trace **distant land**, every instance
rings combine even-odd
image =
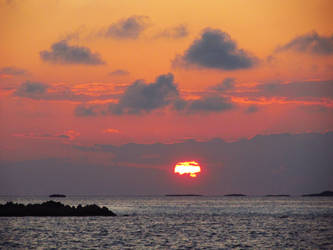
[[[56,198],[64,198],[67,196],[63,194],[52,194],[48,196],[52,198],[58,197]]]
[[[52,201],[48,201],[41,204],[29,204],[27,205],[10,202],[8,202],[4,205],[0,204],[0,217],[23,216],[117,216],[112,211],[105,207],[100,207],[94,204],[90,205],[83,206],[79,205],[77,207],[73,206],[65,205],[59,202]]]
[[[290,197],[290,195],[286,194],[268,194],[270,195],[265,195],[265,197]]]
[[[199,194],[167,194],[164,196],[174,196],[178,197],[181,196],[179,197],[186,196],[203,196]]]
[[[304,197],[322,197],[333,196],[333,191],[324,191],[320,193],[307,194],[301,195]]]
[[[227,194],[223,196],[228,196],[231,197],[229,196],[235,197],[244,196],[248,196],[244,194]]]

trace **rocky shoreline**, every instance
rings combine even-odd
[[[9,202],[5,204],[0,204],[0,217],[25,216],[117,216],[112,211],[105,207],[100,207],[94,204],[90,205],[83,206],[79,205],[77,207],[73,206],[65,205],[60,202],[50,200],[46,202],[39,204],[28,204],[26,205],[17,203]]]

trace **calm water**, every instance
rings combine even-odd
[[[312,197],[178,197],[84,197],[77,196],[59,199],[62,203],[73,205],[93,203],[107,207],[120,216],[114,217],[26,217],[0,218],[0,248],[101,248],[126,249],[130,248],[139,249],[184,249],[188,248],[205,249],[242,248],[284,248],[333,249],[333,198]],[[48,197],[0,197],[0,204],[10,200],[26,204],[47,201]]]

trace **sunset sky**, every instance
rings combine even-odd
[[[179,1],[127,0],[119,1],[97,0],[0,0],[0,194],[48,194],[54,192],[63,192],[67,194],[143,194],[186,193],[221,194],[240,192],[250,194],[283,193],[299,194],[333,188],[333,14],[333,2],[329,0],[231,0],[189,0]],[[203,172],[192,180],[172,174],[174,165],[181,161],[199,161]]]

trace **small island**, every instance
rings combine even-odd
[[[117,216],[112,211],[105,207],[100,207],[94,204],[90,205],[83,206],[79,205],[77,207],[73,206],[65,205],[59,202],[53,201],[48,201],[41,204],[29,204],[27,205],[10,202],[8,202],[5,204],[0,204],[0,217],[27,216]]]
[[[64,198],[67,196],[63,194],[52,194],[48,196],[51,198]]]
[[[178,197],[182,197],[186,196],[190,197],[195,196],[203,196],[199,194],[167,194],[164,196]]]
[[[320,193],[308,194],[301,195],[304,197],[329,197],[333,196],[333,191],[324,191]]]
[[[227,194],[223,196],[230,197],[243,197],[248,195],[243,194],[239,194],[235,193],[237,194]]]

